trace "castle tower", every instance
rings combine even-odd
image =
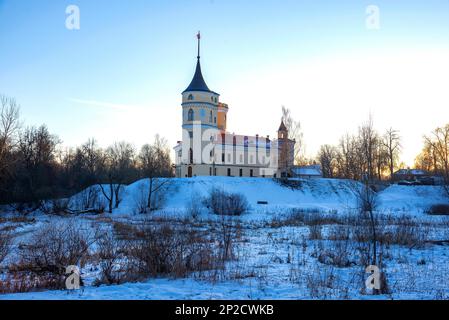
[[[229,109],[227,104],[223,103],[219,103],[218,106],[217,126],[219,130],[223,131],[221,132],[226,132],[227,126],[227,114]]]
[[[281,177],[287,177],[289,173],[290,166],[290,162],[289,160],[291,151],[290,150],[290,141],[288,137],[288,130],[283,121],[282,121],[280,126],[278,130],[278,163]]]
[[[201,141],[196,145],[198,139],[192,140],[194,133],[203,135],[203,131],[213,128],[218,129],[219,109],[219,94],[209,89],[202,74],[200,59],[200,46],[201,36],[199,32],[197,36],[198,42],[198,52],[196,68],[192,81],[182,95],[183,121],[182,125],[183,131],[183,141],[182,156],[184,164],[189,165],[198,164],[202,164],[202,151],[204,147],[208,142]],[[195,175],[194,168],[190,166],[188,176]]]
[[[281,124],[278,130],[278,138],[279,140],[288,139],[288,134],[289,132],[282,119]]]

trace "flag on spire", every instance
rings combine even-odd
[[[198,55],[197,57],[199,61],[200,58],[200,47],[201,35],[199,30],[197,35],[198,43]]]

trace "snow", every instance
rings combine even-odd
[[[380,208],[384,211],[401,212],[411,214],[416,213],[420,214],[426,211],[431,205],[442,203],[447,203],[447,199],[442,188],[439,186],[408,186],[392,185],[380,193],[379,194],[379,200]]]
[[[273,179],[218,177],[196,177],[189,179],[170,179],[166,186],[166,199],[162,209],[151,214],[183,219],[187,216],[187,208],[192,201],[200,201],[213,188],[221,188],[226,191],[240,193],[246,197],[250,205],[249,212],[238,218],[241,222],[244,235],[237,249],[238,260],[227,263],[226,274],[219,274],[218,279],[208,273],[192,275],[184,279],[155,278],[139,283],[127,283],[119,285],[94,287],[90,285],[97,275],[95,270],[83,269],[82,274],[87,286],[78,291],[47,291],[0,295],[0,299],[90,300],[97,299],[137,299],[141,300],[178,299],[206,300],[211,299],[311,299],[319,298],[334,299],[367,299],[371,297],[360,293],[361,278],[366,276],[359,266],[344,268],[333,268],[317,261],[316,253],[332,250],[330,240],[309,240],[309,227],[301,225],[290,225],[272,226],[271,221],[286,219],[293,208],[321,215],[353,215],[357,200],[353,193],[353,182],[345,180],[321,179],[295,179],[301,183],[300,189],[292,189],[281,185]],[[449,274],[449,257],[446,245],[428,245],[422,248],[411,248],[395,245],[384,249],[386,268],[393,294],[375,297],[379,299],[432,299],[449,297],[449,280],[445,275]],[[425,212],[432,204],[447,203],[447,199],[440,186],[406,186],[392,185],[378,194],[378,213],[389,216],[408,215],[425,226],[429,226],[429,237],[432,241],[449,239],[448,217],[427,216]],[[148,187],[149,180],[142,180],[124,187],[122,201],[110,216],[113,220],[137,223],[146,216],[136,212],[136,206],[143,189]],[[25,242],[33,229],[52,220],[65,218],[36,214],[31,217],[36,222],[16,224],[17,240]],[[325,288],[319,297],[315,296],[308,286],[307,279],[318,277],[328,277],[333,276],[335,288]],[[204,229],[216,216],[203,212],[196,222]],[[88,225],[99,216],[87,215],[77,217]],[[321,231],[325,237],[334,226],[325,225]],[[6,222],[0,226],[9,226],[12,222]],[[266,205],[257,203],[266,200]]]
[[[166,214],[182,214],[193,200],[200,201],[214,188],[220,188],[229,192],[240,193],[246,197],[251,208],[252,218],[264,218],[264,213],[284,211],[291,208],[315,209],[325,212],[345,212],[354,208],[356,199],[353,193],[350,181],[333,179],[296,179],[301,182],[301,187],[297,190],[289,189],[281,185],[273,179],[263,178],[204,177],[178,178],[170,179],[165,186],[167,196],[162,210]],[[385,212],[392,211],[406,213],[424,213],[432,204],[445,203],[445,195],[442,188],[438,186],[405,186],[393,185],[379,193],[379,209]],[[114,210],[114,214],[125,215],[135,215],[137,203],[144,189],[148,187],[149,181],[144,179],[124,187],[122,194],[123,198],[118,208]],[[257,204],[261,201],[269,204]],[[159,181],[166,181],[164,178]]]

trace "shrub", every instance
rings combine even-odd
[[[274,179],[277,183],[284,187],[289,188],[293,190],[300,190],[302,187],[302,182],[299,180],[290,179],[286,178],[278,178]]]
[[[38,278],[43,283],[45,283],[46,288],[59,289],[65,288],[65,272],[67,267],[72,265],[81,266],[84,264],[88,255],[88,249],[95,239],[90,234],[84,231],[81,226],[70,219],[59,223],[53,222],[38,229],[32,236],[27,245],[21,245],[20,259],[19,263],[13,266],[13,271],[26,274],[33,278]]]
[[[99,278],[97,278],[94,284],[95,285],[105,284],[109,285],[114,284],[120,284],[125,280],[127,275],[120,262],[123,258],[124,247],[121,241],[117,239],[112,232],[106,232],[99,237],[98,242],[98,248],[96,254],[100,260],[99,265],[100,269],[100,273]]]
[[[189,217],[190,217],[195,220],[196,220],[201,213],[201,203],[199,203],[197,199],[192,195],[192,196],[188,203],[187,210],[186,210]]]
[[[130,239],[127,243],[126,253],[129,263],[130,272],[134,273],[140,277],[166,275],[177,277],[182,277],[190,272],[207,270],[215,266],[216,258],[209,241],[195,230],[188,228],[186,224],[174,227],[168,223],[163,223],[154,225],[148,224],[135,229],[134,239]]]
[[[334,266],[342,268],[351,266],[356,264],[353,259],[354,251],[352,244],[350,240],[339,240],[337,241],[332,241],[329,248],[322,250],[318,256],[318,260],[320,263]]]
[[[9,253],[11,248],[12,239],[11,235],[7,232],[3,230],[1,230],[0,233],[0,265]]]
[[[309,225],[309,239],[312,240],[321,240],[322,238],[322,232],[321,234],[322,229],[321,225],[313,224],[315,225]]]
[[[102,197],[100,187],[97,185],[88,188],[84,190],[72,198],[73,202],[73,206],[74,210],[83,213],[83,212],[104,213],[106,207],[106,203],[104,198]]]
[[[204,202],[206,206],[215,214],[220,215],[225,215],[238,216],[244,213],[248,210],[249,206],[247,201],[244,195],[236,193],[229,193],[221,189],[213,188],[209,195]]]
[[[427,214],[432,215],[449,215],[449,204],[434,204],[436,205],[432,205],[427,211]]]

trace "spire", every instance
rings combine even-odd
[[[200,48],[201,38],[201,34],[199,30],[197,35],[198,43],[198,54],[197,59],[200,60]]]
[[[278,131],[280,132],[281,131],[288,131],[286,126],[285,125],[283,120],[282,119],[281,124]]]
[[[200,60],[200,45],[201,35],[199,31],[197,35],[198,43],[198,49],[197,64],[195,73],[193,78],[190,84],[186,90],[183,92],[194,91],[203,91],[212,92],[208,87],[206,84],[202,74]]]

